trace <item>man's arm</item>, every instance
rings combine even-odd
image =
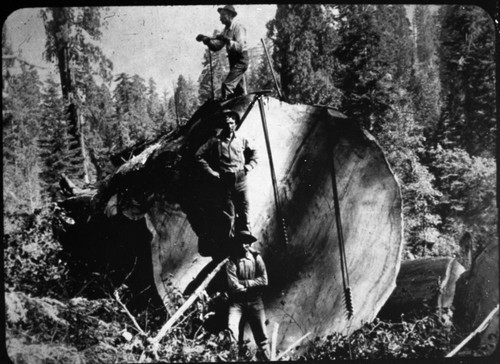
[[[264,287],[268,285],[268,279],[265,264],[260,254],[256,254],[255,261],[255,277],[256,278],[242,281],[243,285],[247,288],[258,287]]]
[[[257,164],[258,158],[257,152],[256,149],[252,148],[246,138],[245,137],[243,141],[244,143],[244,147],[245,165],[244,167],[246,172],[248,172],[254,169]]]
[[[201,168],[201,169],[205,171],[209,174],[215,177],[219,178],[219,173],[212,169],[208,161],[210,157],[210,153],[214,145],[214,140],[215,139],[211,138],[204,144],[199,148],[195,154],[195,159],[197,163]]]
[[[234,27],[233,36],[231,40],[229,41],[228,50],[230,51],[234,51],[241,52],[247,50],[246,30],[241,24],[237,23]]]
[[[220,50],[224,47],[224,41],[221,40],[216,38],[211,38],[202,34],[199,34],[196,38],[196,40],[202,42],[212,51],[216,52]]]
[[[246,288],[241,284],[236,272],[237,270],[236,264],[230,259],[226,265],[226,271],[228,280],[228,284],[230,292],[242,292],[246,290]]]

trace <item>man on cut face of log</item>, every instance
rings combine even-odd
[[[228,327],[232,335],[233,343],[238,344],[241,349],[243,342],[243,330],[239,330],[245,326],[240,323],[248,322],[252,331],[255,341],[258,347],[258,360],[270,360],[270,355],[269,344],[266,332],[265,322],[266,320],[264,306],[261,295],[261,291],[268,283],[267,273],[264,261],[259,253],[251,248],[250,246],[256,239],[243,233],[238,232],[231,241],[230,248],[230,258],[226,266],[226,270],[228,281],[229,293],[229,306]]]
[[[218,135],[211,138],[197,150],[195,156],[198,163],[210,178],[215,179],[217,198],[220,202],[222,212],[229,220],[229,230],[217,235],[227,238],[231,236],[232,231],[245,231],[251,236],[248,217],[249,209],[247,178],[247,173],[253,169],[257,163],[257,152],[250,144],[246,138],[237,136],[235,132],[236,125],[239,121],[239,115],[234,111],[225,109],[222,113],[222,129]]]
[[[227,52],[230,70],[225,80],[223,81],[221,91],[223,101],[224,100],[246,94],[246,80],[244,74],[248,67],[249,63],[249,58],[247,49],[246,30],[240,23],[234,20],[237,14],[235,8],[231,5],[227,5],[222,8],[218,8],[221,23],[226,25],[222,33],[213,38],[200,34],[195,39],[202,42],[212,51],[218,51],[222,49],[225,44]]]

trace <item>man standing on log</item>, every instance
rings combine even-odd
[[[228,327],[232,335],[233,342],[238,344],[241,347],[243,340],[243,333],[240,333],[240,321],[243,320],[249,323],[251,329],[256,343],[258,347],[258,360],[270,360],[270,352],[265,323],[266,319],[263,301],[261,295],[261,289],[268,285],[267,271],[263,260],[259,253],[249,246],[257,239],[238,232],[232,240],[230,246],[230,257],[226,266],[226,270],[228,281],[230,305],[229,306]]]
[[[195,39],[202,42],[212,51],[218,51],[222,49],[225,44],[227,52],[230,68],[230,70],[225,80],[223,81],[221,90],[222,100],[226,100],[230,98],[239,96],[247,93],[245,76],[244,74],[248,67],[249,63],[249,58],[247,49],[246,30],[240,23],[234,20],[237,14],[235,8],[231,5],[227,5],[222,8],[218,8],[221,23],[226,25],[222,33],[213,38],[200,34]]]
[[[203,170],[215,179],[218,183],[223,212],[232,220],[230,226],[236,231],[244,231],[251,236],[248,217],[249,207],[247,181],[247,173],[253,169],[257,163],[257,153],[255,149],[251,147],[247,139],[236,135],[235,131],[237,123],[239,123],[239,115],[234,111],[227,109],[222,112],[223,121],[222,130],[219,135],[211,138],[199,148],[195,155],[197,161]],[[224,235],[228,238],[231,236],[231,230]]]

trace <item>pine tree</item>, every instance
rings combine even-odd
[[[322,5],[278,5],[275,18],[267,24],[268,36],[274,43],[273,62],[279,73],[281,87],[285,98],[292,103],[299,102],[311,104],[322,104],[334,106],[338,106],[340,96],[333,83],[332,74],[334,66],[332,55],[335,35],[333,28],[334,17],[330,6],[326,7]]]
[[[48,62],[57,61],[63,97],[68,105],[69,115],[71,123],[71,132],[75,139],[79,141],[78,149],[82,155],[82,165],[84,172],[84,179],[86,183],[90,183],[89,170],[89,161],[83,126],[85,122],[83,114],[86,106],[87,90],[89,86],[94,83],[96,78],[110,83],[111,77],[112,64],[96,43],[101,37],[101,9],[97,7],[58,7],[42,9],[41,13],[45,28],[47,37],[44,55]]]
[[[162,135],[169,132],[174,129],[176,123],[175,114],[175,110],[173,109],[173,105],[170,101],[167,90],[164,90],[162,94],[162,98],[161,98],[159,114],[160,118],[159,122],[156,126],[156,131],[157,135]]]
[[[276,87],[274,81],[271,69],[265,53],[263,49],[260,53],[257,53],[255,58],[251,61],[249,69],[247,72],[248,88],[250,90],[271,90],[275,91]],[[273,43],[269,38],[265,38],[264,40],[267,49],[270,56],[270,62],[272,62],[271,56],[274,52]],[[275,76],[279,74],[274,64],[272,65]]]
[[[157,92],[157,88],[156,83],[152,77],[148,81],[148,86],[146,95],[147,101],[147,111],[149,118],[153,121],[155,125],[160,123],[161,119],[160,112],[160,103],[159,96]]]
[[[82,179],[81,157],[74,145],[79,143],[70,132],[71,126],[66,106],[63,99],[58,90],[59,86],[56,82],[49,78],[46,83],[47,85],[44,91],[40,113],[41,129],[39,143],[41,161],[42,159],[41,177],[43,181],[44,192],[51,199],[57,198],[58,183],[62,174],[64,174],[72,180]]]
[[[17,62],[13,60],[7,65],[11,68],[18,70],[12,74],[5,74],[2,93],[3,138],[2,142],[3,160],[3,194],[4,210],[5,214],[32,212],[41,206],[41,191],[39,177],[39,164],[37,140],[40,128],[38,121],[41,93],[40,89],[41,85],[37,71],[27,64]],[[8,32],[5,26],[2,32],[2,55],[13,55],[8,38]]]
[[[118,150],[127,148],[133,144],[144,141],[154,135],[155,126],[148,113],[148,101],[146,97],[147,88],[142,78],[137,75],[131,77],[125,73],[120,73],[115,80],[117,84],[113,93],[115,102],[116,118],[113,125],[117,141],[116,146]]]
[[[198,81],[199,85],[198,95],[199,103],[202,104],[206,101],[212,98],[217,99],[221,99],[221,85],[229,71],[229,66],[226,55],[222,52],[212,52],[207,48],[205,51],[202,63],[203,69]],[[212,96],[212,82],[213,84],[213,97]]]
[[[176,113],[176,118],[178,121],[178,125],[184,125],[191,117],[198,107],[198,100],[196,87],[194,83],[190,80],[186,80],[183,75],[179,75],[175,89],[174,93],[173,102],[175,103]]]
[[[476,156],[495,156],[496,126],[495,61],[494,52],[495,38],[494,26],[490,17],[481,8],[472,6],[456,6],[440,7],[439,18],[441,23],[439,59],[443,98],[446,102],[442,111],[442,115],[436,140],[443,140],[451,147],[458,147],[463,148],[470,154]]]

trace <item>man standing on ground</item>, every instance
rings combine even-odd
[[[237,136],[235,132],[236,126],[239,122],[239,115],[234,111],[227,109],[222,112],[223,121],[222,130],[218,135],[211,138],[199,148],[195,155],[196,160],[204,171],[215,179],[218,184],[220,193],[220,197],[223,212],[234,221],[234,225],[230,224],[237,231],[245,231],[250,235],[250,229],[248,217],[249,211],[249,207],[247,181],[247,173],[251,171],[257,163],[257,152],[251,146],[246,138]],[[232,231],[227,231],[226,238],[230,237]]]
[[[229,74],[223,82],[221,91],[223,100],[242,95],[247,93],[245,76],[244,74],[248,67],[249,63],[249,58],[247,49],[246,30],[241,24],[234,20],[237,14],[235,8],[231,5],[227,5],[222,8],[218,8],[221,23],[226,25],[222,33],[213,38],[200,34],[195,39],[204,43],[211,51],[218,51],[226,46],[230,68]]]
[[[242,319],[249,323],[251,329],[256,343],[258,347],[258,360],[270,360],[270,352],[265,323],[266,319],[263,301],[261,295],[261,289],[268,285],[267,271],[263,260],[259,253],[249,246],[257,239],[238,232],[232,240],[230,246],[230,258],[226,266],[226,270],[228,281],[230,303],[229,307],[228,326],[234,341],[241,345],[240,336],[240,322]]]

